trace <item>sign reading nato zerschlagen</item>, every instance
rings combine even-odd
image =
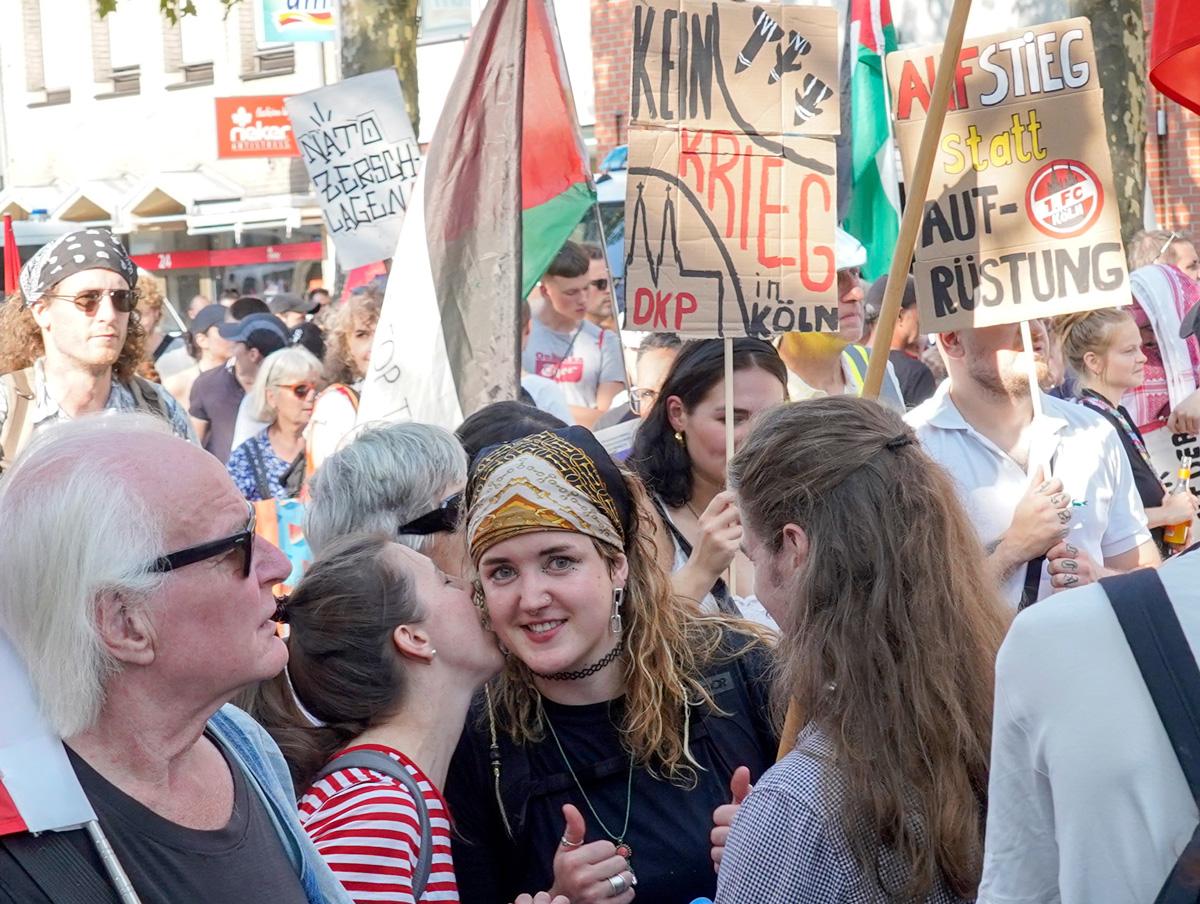
[[[339,17],[338,0],[260,0],[264,38],[269,42],[330,41],[336,38]]]
[[[285,103],[296,141],[320,203],[342,268],[351,269],[392,257],[421,161],[418,143],[407,111],[399,80],[394,68],[345,79],[339,83],[288,98]]]
[[[1089,20],[1078,17],[965,41],[955,73],[949,108],[937,148],[914,265],[922,329],[934,332],[1015,322],[1130,303],[1130,293],[1106,133],[1102,98]],[[887,60],[897,138],[907,180],[912,178],[941,48],[926,47],[889,54]]]

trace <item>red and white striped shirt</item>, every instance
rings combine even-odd
[[[313,843],[357,904],[417,904],[412,889],[413,870],[419,858],[420,828],[415,802],[409,792],[397,780],[371,770],[354,768],[337,770],[311,786],[299,801],[300,821]],[[348,748],[340,752],[369,749],[387,754],[409,770],[424,795],[432,829],[433,845],[431,872],[420,902],[460,902],[452,861],[449,814],[441,794],[414,763],[394,748],[368,743]]]

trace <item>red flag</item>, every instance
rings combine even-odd
[[[20,267],[21,267],[19,251],[12,225],[12,218],[10,214],[5,214],[3,218],[4,232],[4,289],[5,297],[13,294],[18,290]]]
[[[1161,93],[1194,112],[1200,113],[1200,17],[1197,13],[1194,0],[1157,0],[1152,25],[1150,80]]]

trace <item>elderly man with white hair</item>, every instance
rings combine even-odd
[[[315,556],[335,538],[354,532],[382,533],[429,557],[446,574],[456,576],[464,574],[466,546],[458,525],[460,500],[467,474],[467,456],[455,435],[440,427],[417,423],[401,423],[366,428],[352,442],[326,459],[309,484],[311,498],[304,533]]]
[[[167,432],[166,424],[144,415],[118,414],[57,425],[37,434],[0,484],[0,626],[23,659],[47,720],[65,740],[74,770],[142,904],[190,901],[350,904],[348,898],[297,822],[293,786],[279,749],[256,723],[227,703],[239,689],[277,674],[287,664],[287,648],[275,633],[276,602],[270,589],[291,570],[283,554],[254,535],[253,512],[216,458]],[[43,870],[31,869],[29,858],[41,848],[55,848],[59,869],[78,874],[78,887],[104,880],[99,860],[82,831],[0,842],[0,900],[30,904],[58,900]]]

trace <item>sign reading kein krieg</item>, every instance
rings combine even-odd
[[[720,0],[635,0],[633,15],[633,70],[626,213],[626,328],[701,336],[765,336],[776,332],[838,329],[836,271],[833,250],[836,208],[835,135],[839,129],[836,13],[835,9]]]
[[[350,269],[390,258],[394,253],[409,198],[414,187],[421,158],[397,74],[393,68],[353,77],[323,88],[288,98],[286,105],[301,153],[320,202],[342,267]]]
[[[1004,323],[1129,303],[1129,291],[1090,24],[1079,18],[967,41],[963,46],[935,162],[914,266],[922,328],[931,332]],[[911,179],[941,48],[932,47],[889,54],[887,61],[896,127],[906,178]]]

